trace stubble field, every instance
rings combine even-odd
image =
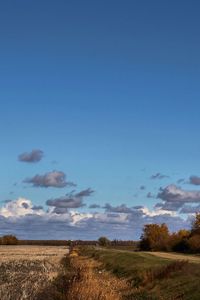
[[[56,280],[62,273],[63,266],[62,261],[68,252],[67,247],[59,246],[0,246],[0,300],[7,300],[42,299],[46,298],[46,292],[51,300],[51,287],[54,294],[56,290],[54,286],[52,289],[52,284],[56,284]],[[56,296],[52,294],[52,300]]]

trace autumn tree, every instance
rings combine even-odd
[[[187,251],[189,246],[188,245],[188,239],[190,235],[190,231],[188,230],[182,229],[177,232],[171,234],[169,240],[169,249],[173,251],[181,252],[185,252]]]
[[[1,240],[1,244],[4,245],[14,245],[18,244],[18,239],[13,235],[6,235],[2,237]]]
[[[200,213],[196,213],[195,219],[192,224],[191,234],[194,235],[198,234],[199,236],[200,234]]]
[[[200,253],[200,213],[196,213],[195,219],[194,220],[192,224],[191,233],[191,234],[188,240],[189,251],[195,253]]]
[[[191,236],[188,241],[189,251],[193,253],[200,253],[200,235],[196,235],[198,234]]]
[[[167,250],[168,247],[169,235],[170,237],[169,232],[167,225],[165,224],[157,225],[159,224],[148,224],[144,226],[143,233],[141,237],[140,246],[141,250],[154,251]]]

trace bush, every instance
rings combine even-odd
[[[110,240],[106,237],[100,237],[98,240],[99,245],[104,247],[105,246],[109,246],[111,244]]]
[[[188,244],[190,252],[191,252],[195,253],[200,252],[200,236],[199,234],[197,235],[191,236],[188,241]]]
[[[190,231],[186,230],[179,230],[179,231],[170,235],[169,244],[169,246],[170,250],[178,252],[186,252],[188,249],[188,239],[190,235]]]
[[[6,235],[0,238],[0,244],[3,245],[16,245],[18,244],[18,240],[15,236],[11,235]]]
[[[194,235],[198,235],[196,234],[200,235],[200,213],[196,213],[196,216],[194,221],[192,225],[192,227],[191,234]]]

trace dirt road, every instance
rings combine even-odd
[[[146,253],[159,257],[168,259],[181,260],[186,260],[193,263],[200,263],[200,255],[198,258],[198,256],[182,254],[175,253],[159,252],[146,252]]]

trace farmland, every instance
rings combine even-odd
[[[146,252],[136,252],[128,250],[104,248],[88,246],[80,246],[74,250],[80,255],[68,256],[68,248],[65,246],[27,246],[0,246],[0,300],[97,300],[172,300],[176,299],[183,300],[199,300],[200,290],[200,258],[197,256],[159,252],[154,253]]]
[[[63,267],[61,263],[63,258],[67,253],[68,251],[66,247],[29,246],[0,246],[0,299],[5,300],[42,299],[45,293],[51,294],[59,293],[56,286],[52,286],[63,271]],[[53,297],[48,299],[54,299],[54,295]]]

